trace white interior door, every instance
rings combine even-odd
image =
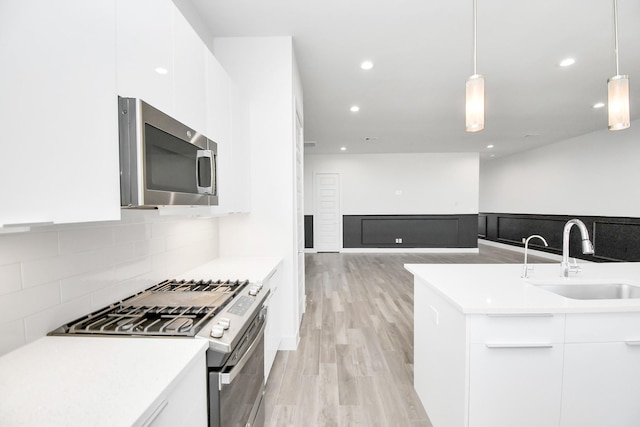
[[[340,173],[316,173],[314,176],[314,226],[313,230],[314,238],[314,250],[321,252],[338,252],[342,247],[342,232],[340,198]]]

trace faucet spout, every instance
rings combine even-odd
[[[536,238],[540,239],[545,246],[548,246],[547,241],[542,236],[538,235],[532,235],[527,238],[523,239],[524,245],[524,261],[522,278],[528,278],[529,271],[533,269],[533,266],[529,267],[527,263],[527,259],[528,245],[530,240],[534,238]]]
[[[565,224],[563,232],[563,244],[561,268],[562,268],[562,277],[569,277],[570,272],[580,272],[580,267],[576,265],[570,265],[569,260],[569,239],[571,228],[576,224],[580,230],[582,242],[582,250],[583,254],[594,254],[594,249],[592,243],[589,238],[589,234],[586,226],[580,219],[571,219]]]

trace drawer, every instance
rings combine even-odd
[[[583,342],[616,342],[627,341],[640,344],[640,313],[593,313],[589,314],[566,314],[566,342],[578,343]]]
[[[565,314],[506,314],[504,315],[476,315],[468,316],[469,339],[471,343],[498,344],[520,344],[555,343],[564,342]]]

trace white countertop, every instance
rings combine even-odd
[[[464,313],[583,313],[640,311],[640,299],[600,300],[580,300],[567,298],[538,288],[530,283],[599,283],[606,282],[625,283],[640,286],[640,263],[581,263],[582,271],[578,273],[572,273],[569,279],[560,277],[560,262],[551,264],[534,264],[534,271],[529,279],[522,278],[523,264],[406,264],[405,268],[418,279],[444,297]]]
[[[269,257],[225,257],[215,259],[198,267],[185,272],[175,277],[175,279],[182,280],[198,280],[202,279],[207,280],[239,280],[262,281],[268,278],[276,269],[281,261],[279,258]]]
[[[207,349],[207,341],[198,339],[158,338],[72,337],[47,336],[0,357],[0,425],[4,427],[41,426],[84,426],[127,427],[136,425],[147,418],[173,382],[192,363],[203,361],[203,376],[205,371],[204,359],[197,358]]]

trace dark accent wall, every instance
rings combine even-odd
[[[478,236],[493,241],[523,247],[522,239],[534,234],[542,235],[550,246],[546,247],[537,239],[531,240],[529,246],[534,249],[557,254],[562,254],[562,234],[565,223],[572,218],[577,218],[583,221],[588,228],[595,251],[595,255],[582,255],[580,248],[580,234],[576,227],[572,228],[570,238],[570,256],[578,258],[597,262],[616,261],[640,261],[640,218],[564,215],[545,215],[523,214],[493,213],[479,213],[478,218]]]
[[[343,216],[343,248],[477,248],[478,221],[476,213],[469,215],[349,215]]]
[[[313,248],[313,215],[304,215],[304,242],[305,248]]]

